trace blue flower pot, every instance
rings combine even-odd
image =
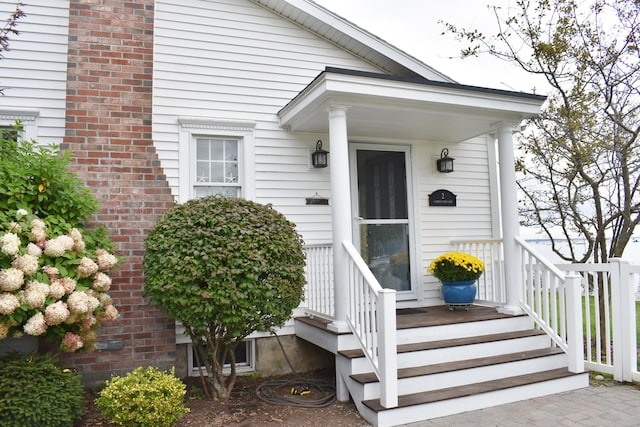
[[[476,293],[477,291],[476,280],[467,280],[469,281],[447,282],[442,282],[442,296],[446,304],[455,305],[467,305],[472,304],[475,299]]]

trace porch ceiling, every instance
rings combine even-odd
[[[280,125],[296,132],[329,133],[328,108],[333,105],[346,106],[349,138],[360,137],[423,140],[442,142],[457,142],[492,132],[498,122],[508,122],[517,125],[521,120],[537,115],[546,97],[537,95],[459,85],[422,79],[400,78],[379,74],[328,68],[279,112]]]

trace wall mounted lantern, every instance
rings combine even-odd
[[[322,149],[322,141],[318,140],[316,144],[316,151],[311,154],[311,158],[312,164],[314,168],[322,168],[327,167],[328,163],[328,156],[329,152]]]
[[[449,173],[454,171],[453,164],[454,159],[448,156],[449,153],[447,148],[444,148],[441,152],[441,158],[437,160],[437,168],[438,172],[445,173]]]

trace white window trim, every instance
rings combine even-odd
[[[20,138],[26,140],[37,140],[37,120],[40,112],[36,110],[0,110],[0,126],[4,127],[14,125],[17,120],[22,121],[23,129],[20,133]]]
[[[242,341],[248,344],[247,363],[236,364],[236,373],[245,373],[254,372],[256,369],[256,344],[255,339],[246,339]],[[193,360],[193,344],[189,343],[187,348],[188,368],[188,372],[189,376],[200,376],[200,368],[203,372],[206,377],[208,374],[204,366],[201,368],[194,365]],[[223,367],[223,374],[230,374],[230,365],[226,364]]]
[[[193,184],[191,174],[195,167],[195,161],[194,142],[196,137],[219,138],[233,138],[239,140],[239,183],[241,187],[241,197],[250,200],[255,200],[255,145],[254,138],[255,122],[214,119],[190,118],[184,117],[177,120],[180,126],[179,141],[179,202],[183,203],[193,198]]]

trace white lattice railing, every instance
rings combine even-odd
[[[522,239],[516,238],[521,268],[522,296],[521,307],[551,338],[555,344],[566,352],[568,356],[569,368],[572,372],[584,372],[583,328],[580,298],[580,277],[575,275],[566,275],[542,256],[530,245]]]
[[[487,239],[485,240],[462,240],[452,241],[451,243],[455,251],[468,253],[478,258],[484,262],[485,266],[485,270],[481,277],[477,280],[477,298],[480,302],[501,304],[506,302],[506,295],[504,273],[504,260],[502,240],[498,239]]]
[[[396,304],[395,291],[390,289],[383,289],[356,249],[351,242],[345,240],[343,244],[348,254],[349,292],[349,306],[347,318],[347,322],[352,332],[359,342],[361,347],[372,366],[380,382],[380,397],[382,406],[388,408],[396,407],[398,402],[397,368],[396,325]]]
[[[333,251],[331,243],[327,244],[307,245],[304,247],[306,255],[306,263],[305,272],[307,283],[305,289],[305,311],[310,314],[330,320],[334,320],[335,314],[334,287],[333,278]]]

